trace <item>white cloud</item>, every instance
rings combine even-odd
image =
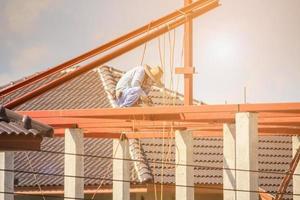
[[[27,1],[21,0],[11,0],[6,3],[4,10],[4,14],[6,18],[8,27],[11,31],[19,33],[20,32],[25,32],[32,29],[32,28],[37,21],[44,10],[50,5],[52,1],[48,0],[25,0]]]
[[[43,64],[45,59],[49,56],[49,49],[43,46],[32,46],[34,47],[26,48],[24,49],[19,52],[18,53],[16,57],[12,59],[11,60],[10,66],[15,70],[29,70],[35,67]]]

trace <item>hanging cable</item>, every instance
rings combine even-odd
[[[286,175],[288,173],[284,172],[273,171],[257,170],[237,169],[224,167],[208,166],[193,164],[183,164],[169,163],[165,162],[164,164],[168,165],[183,166],[194,167],[202,169],[221,170],[225,169],[228,170],[234,170],[244,172],[254,172],[270,174]],[[143,160],[133,159],[116,158],[109,156],[103,156],[87,154],[82,154],[68,153],[56,151],[46,150],[48,149],[44,150],[37,150],[36,152],[46,153],[50,153],[64,155],[72,155],[88,157],[95,158],[107,159],[116,160],[124,160],[134,162],[143,162]],[[159,164],[162,162],[153,161],[149,161],[149,163],[154,163]],[[300,174],[295,174],[293,175],[300,176]]]
[[[145,42],[143,50],[143,52],[141,60],[140,65],[143,65],[143,63],[146,51],[147,47],[147,43],[149,42]],[[148,25],[147,35],[149,35],[149,33],[151,29],[152,20]]]
[[[35,171],[33,167],[32,163],[29,157],[28,152],[24,152],[25,156],[30,167],[33,172],[33,175],[36,183],[42,195],[43,200],[46,200],[41,187],[39,182],[35,173],[34,173]]]
[[[164,183],[164,156],[165,152],[164,154],[165,142],[165,121],[163,124],[163,135],[162,150],[161,165],[161,183]],[[163,200],[163,185],[161,185],[161,200]]]
[[[238,169],[224,167],[208,166],[207,166],[195,164],[182,164],[170,163],[164,162],[164,164],[169,165],[182,166],[195,167],[200,169],[221,170],[225,169],[228,170],[234,170],[244,172],[254,172],[270,174],[286,175],[287,173],[288,172],[269,171],[262,170],[258,170]],[[116,157],[107,156],[103,156],[87,154],[66,153],[65,152],[53,151],[49,150],[45,149],[47,150],[36,150],[36,152],[43,153],[50,153],[62,155],[72,155],[88,157],[95,158],[107,159],[116,160],[124,160],[134,162],[144,162],[143,160],[133,159],[115,158]],[[149,161],[149,163],[152,163],[161,164],[161,162],[153,161]],[[300,176],[300,174],[297,173],[293,175]],[[28,150],[32,151],[29,149],[28,149]],[[35,173],[38,174],[38,172]],[[15,149],[10,149],[13,150]],[[0,170],[1,172],[1,168]]]
[[[231,191],[244,192],[257,193],[261,193],[272,194],[277,192],[271,192],[265,191],[267,192],[256,190],[248,190],[236,189],[222,188],[218,188],[206,186],[192,185],[188,185],[172,184],[158,183],[158,185],[170,186],[171,185],[177,187],[191,188],[200,189],[216,190],[223,191]],[[45,195],[45,197],[53,197],[70,199],[81,200],[85,200],[84,198],[80,198],[55,196]],[[24,194],[23,194],[19,192],[0,192],[0,193],[13,194],[23,195],[36,196],[42,196],[42,195]],[[131,181],[129,180],[125,180],[109,179],[105,179],[108,181],[113,181],[120,182],[131,183]],[[287,194],[296,196],[300,196],[300,194],[296,193],[286,192],[281,194]]]
[[[103,177],[102,181],[100,178],[101,181],[95,192],[93,194],[91,198],[91,200],[94,200],[95,197],[98,192],[102,186],[105,180],[104,179]],[[113,152],[113,156],[114,158],[119,147],[120,142],[119,144],[118,142],[116,149],[115,147],[115,151]],[[110,168],[106,168],[106,172],[105,175],[102,176],[105,177],[107,177],[110,171],[108,170],[112,170]],[[122,131],[119,139],[119,140],[123,140],[124,139],[124,135]]]

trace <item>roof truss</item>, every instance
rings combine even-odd
[[[186,106],[137,107],[129,108],[120,108],[61,110],[23,111],[19,113],[28,115],[44,123],[54,126],[56,135],[60,136],[64,134],[63,128],[82,128],[88,137],[104,137],[117,138],[124,134],[129,138],[141,138],[164,137],[170,137],[173,130],[192,130],[195,136],[222,136],[222,123],[235,123],[235,114],[238,112],[254,112],[258,113],[259,134],[264,135],[293,135],[300,134],[300,103],[272,103],[270,104],[248,104],[214,105]]]

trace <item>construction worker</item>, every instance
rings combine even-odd
[[[149,93],[152,85],[156,85],[160,87],[162,86],[161,78],[163,74],[163,70],[159,66],[151,68],[151,67],[145,64],[144,66],[138,66],[130,70],[123,75],[118,82],[116,86],[116,93],[115,95],[117,104],[121,107],[130,107],[136,104],[140,100],[145,104],[151,103],[151,99],[148,97],[148,93]]]

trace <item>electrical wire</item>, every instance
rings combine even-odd
[[[26,194],[18,192],[8,192],[0,191],[0,193],[5,194],[15,195],[20,196],[24,196],[39,197],[44,197],[42,196],[46,197],[58,199],[63,199],[78,200],[87,200],[89,199],[82,198],[70,197],[64,196],[48,195],[31,194],[27,194],[26,192]]]
[[[179,187],[187,188],[202,189],[214,190],[223,191],[225,190],[226,191],[245,192],[256,193],[277,194],[285,194],[297,196],[300,196],[300,193],[295,193],[287,192],[283,193],[273,192],[269,192],[265,191],[265,192],[257,190],[248,190],[238,189],[220,188],[213,188],[208,186],[190,185],[173,184],[161,183],[156,183],[157,185],[161,185]],[[106,181],[117,182],[133,183],[131,182],[133,181],[127,180],[113,179],[105,178]],[[70,177],[80,178],[84,178],[81,176],[72,176]],[[78,199],[76,198],[64,197],[66,198],[73,199]],[[3,170],[6,171],[15,171],[13,170]],[[18,194],[18,192],[14,192],[16,193],[10,193],[13,194]],[[66,175],[56,175],[59,176],[64,176]],[[95,178],[89,177],[92,179],[97,179]],[[0,192],[1,193],[7,193],[5,192]],[[67,174],[66,176],[69,177]],[[46,194],[45,197],[47,197]],[[6,192],[9,193],[11,192]],[[78,198],[81,199],[83,198]],[[1,172],[1,168],[0,170]],[[26,195],[25,193],[24,195]],[[40,194],[39,196],[41,196]]]
[[[149,160],[148,162],[151,163],[162,164],[166,165],[181,166],[193,167],[199,169],[203,169],[218,170],[232,170],[244,172],[254,172],[270,174],[285,175],[289,173],[288,171],[286,172],[271,171],[259,170],[238,169],[237,169],[225,167],[207,166],[196,164],[182,164],[170,162],[166,162],[154,161]],[[134,162],[145,162],[142,160],[136,159],[116,158],[115,158],[111,156],[104,156],[87,154],[83,154],[69,153],[56,151],[44,150],[39,150],[35,152],[50,153],[62,155],[70,155],[87,157],[96,158],[106,159],[117,160],[122,160]],[[300,176],[300,174],[296,173],[295,176]]]
[[[31,174],[33,173],[39,175],[45,175],[62,177],[79,178],[83,178],[88,179],[97,180],[100,178],[81,176],[65,175],[59,174],[47,173],[35,172],[18,170],[0,169],[0,171],[4,171],[22,173]],[[172,185],[180,187],[197,188],[200,186],[198,186],[190,186],[174,184],[158,183],[155,184],[160,185]],[[128,180],[123,180],[107,178],[102,178],[106,181],[110,181],[112,182],[114,181],[119,182],[123,182],[132,183],[132,181]],[[227,189],[225,188],[224,190],[234,191],[251,192],[260,192],[258,191],[243,190],[233,189]],[[213,189],[222,190],[224,189],[217,188],[213,188],[201,186],[200,187],[201,188]],[[284,193],[282,194],[291,194],[288,192]],[[299,195],[300,197],[300,193],[295,195]],[[265,193],[269,193],[271,192],[267,192]],[[260,193],[262,193],[261,191]]]

